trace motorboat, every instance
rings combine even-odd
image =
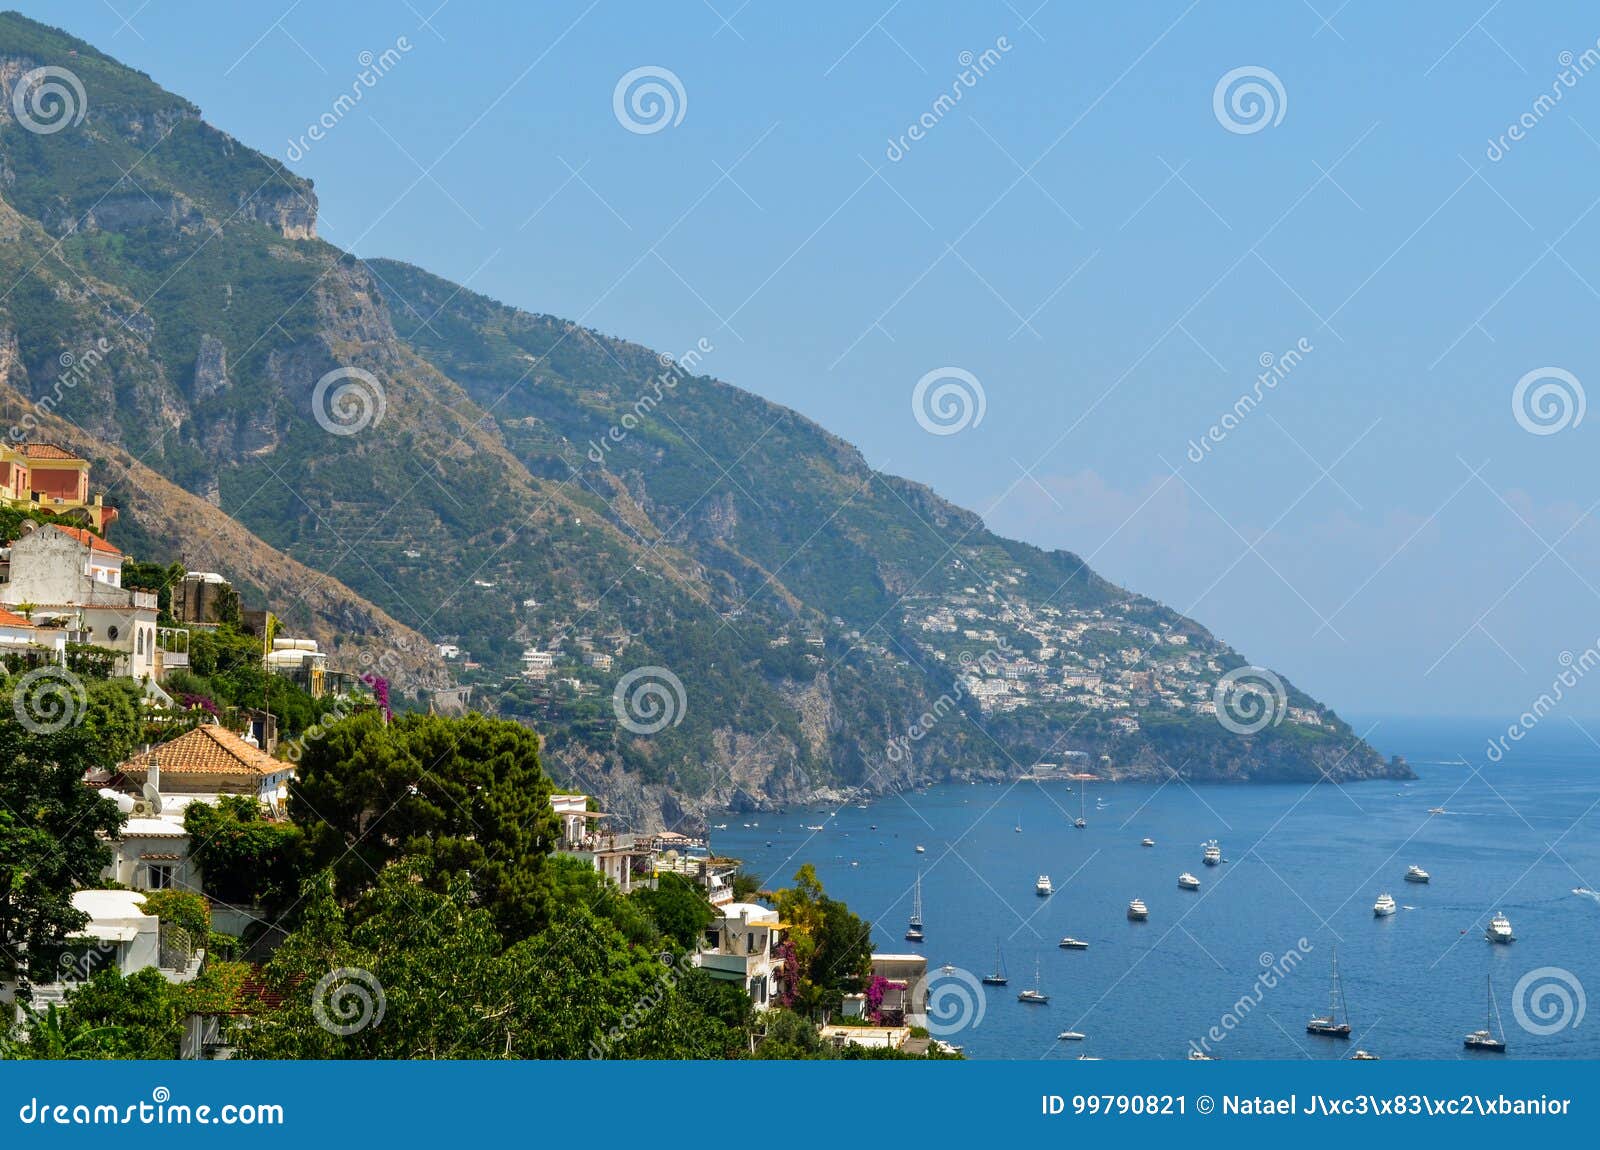
[[[1154,847],[1156,844],[1154,838],[1146,837],[1141,840],[1141,846],[1147,848]]]
[[[1185,872],[1178,877],[1177,884],[1180,889],[1189,890],[1198,890],[1201,884],[1199,879],[1191,873]]]
[[[1149,913],[1147,906],[1141,899],[1135,898],[1130,901],[1127,910],[1127,918],[1132,921],[1144,921],[1148,919]]]
[[[1061,939],[1058,945],[1061,949],[1076,950],[1087,950],[1089,945],[1086,940],[1080,940],[1070,936],[1066,936]]]
[[[1084,1033],[1069,1029],[1058,1034],[1058,1040],[1063,1041],[1083,1041],[1088,1037]]]
[[[1502,912],[1497,912],[1491,920],[1486,932],[1486,938],[1491,942],[1508,944],[1515,940],[1510,921]]]
[[[1040,874],[1036,882],[1036,894],[1041,897],[1046,897],[1053,894],[1053,886],[1049,874]]]
[[[1387,892],[1383,892],[1378,897],[1373,906],[1374,917],[1386,917],[1394,915],[1397,910],[1397,905],[1392,895]]]
[[[1428,872],[1419,866],[1413,865],[1408,867],[1404,877],[1406,882],[1421,884],[1426,884],[1430,882],[1431,876]]]

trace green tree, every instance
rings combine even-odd
[[[184,812],[184,827],[191,839],[191,856],[200,867],[203,892],[228,904],[278,906],[293,895],[298,888],[297,864],[302,842],[302,830],[291,822],[268,820],[259,801],[250,796],[222,796],[217,804],[190,803]]]
[[[798,969],[798,984],[793,991],[796,1009],[812,1017],[836,1009],[844,993],[859,988],[870,967],[871,945],[871,926],[850,912],[846,904],[828,897],[813,865],[807,863],[796,873],[793,887],[778,891],[775,900],[782,920],[791,924],[789,936],[795,950]]]
[[[0,686],[14,704],[0,707],[0,983],[25,972],[46,972],[70,933],[83,925],[86,917],[70,905],[73,890],[96,884],[112,857],[104,838],[116,832],[124,819],[115,805],[82,784],[86,770],[113,767],[132,753],[140,730],[137,686],[127,681],[82,683],[53,670],[43,678],[16,677]]]
[[[701,940],[715,913],[705,893],[699,885],[679,875],[669,873],[658,876],[656,888],[636,891],[633,897],[643,905],[659,932],[686,950],[693,950]]]
[[[513,938],[527,934],[550,914],[545,863],[560,830],[550,803],[551,783],[540,767],[537,736],[517,723],[472,714],[459,718],[413,714],[388,723],[377,713],[367,711],[333,725],[303,753],[290,803],[291,816],[303,827],[311,866],[333,868],[341,897],[353,898],[388,864],[406,855],[427,857],[436,890],[443,890],[451,876],[467,874],[501,930]]]

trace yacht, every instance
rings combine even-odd
[[[1391,894],[1383,891],[1374,903],[1373,910],[1375,917],[1386,917],[1394,915],[1397,909],[1397,905]]]
[[[1358,1049],[1350,1056],[1352,1060],[1380,1060],[1380,1056],[1367,1051],[1363,1049]]]
[[[1431,876],[1427,871],[1418,866],[1413,865],[1409,866],[1404,877],[1406,882],[1422,884],[1426,884],[1430,882]]]
[[[1089,944],[1083,940],[1079,940],[1070,936],[1066,936],[1061,939],[1058,945],[1061,949],[1077,950],[1086,950]]]
[[[1127,918],[1132,921],[1144,921],[1148,919],[1149,914],[1147,906],[1141,899],[1136,898],[1130,901],[1127,910]]]
[[[1053,887],[1049,874],[1040,874],[1036,882],[1036,894],[1041,897],[1047,897],[1053,893]]]
[[[1177,884],[1180,889],[1191,890],[1198,890],[1200,887],[1200,880],[1195,876],[1188,872],[1184,872],[1178,877]]]
[[[1048,1004],[1049,997],[1040,987],[1038,964],[1036,959],[1036,970],[1033,988],[1023,990],[1018,996],[1018,1002],[1032,1004]]]
[[[1506,1048],[1502,1027],[1498,1038],[1492,1027],[1498,1020],[1498,1009],[1492,992],[1492,980],[1486,978],[1487,994],[1485,1028],[1466,1034],[1463,1041],[1464,1048],[1492,1052],[1504,1052]]]
[[[1328,1011],[1326,1015],[1314,1017],[1306,1024],[1307,1033],[1316,1035],[1348,1039],[1351,1033],[1347,1010],[1337,967],[1337,951],[1335,947],[1332,957],[1331,976]]]
[[[919,844],[915,846],[915,853],[921,854],[926,852],[925,846]]]
[[[1156,844],[1155,839],[1148,837],[1141,840],[1141,847],[1154,847]]]
[[[1508,918],[1501,912],[1497,912],[1491,920],[1486,933],[1486,937],[1489,941],[1499,943],[1509,943],[1515,941],[1515,937],[1512,931],[1512,926]]]
[[[1087,827],[1086,814],[1086,786],[1080,786],[1080,816],[1073,820],[1073,826],[1079,829],[1083,829]]]
[[[1005,970],[999,942],[997,939],[996,944],[996,960],[994,972],[982,978],[982,982],[987,985],[1003,986],[1007,984],[1008,980]]]
[[[1058,1040],[1065,1041],[1083,1041],[1088,1037],[1084,1033],[1069,1029],[1058,1034]]]
[[[1206,1061],[1217,1060],[1215,1056],[1208,1054],[1197,1048],[1191,1047],[1186,1058],[1191,1061]]]
[[[1211,840],[1204,844],[1203,863],[1208,866],[1215,866],[1220,864],[1222,858],[1219,843],[1215,840]]]

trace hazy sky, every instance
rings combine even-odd
[[[861,447],[873,465],[924,481],[1008,534],[1087,555],[1104,575],[1167,602],[1343,711],[1516,715],[1600,637],[1599,413],[1576,419],[1585,383],[1600,386],[1600,49],[1600,13],[1585,5],[1289,3],[835,5],[552,3],[249,4],[21,1],[25,13],[64,26],[200,104],[209,120],[316,181],[324,236],[363,255],[405,258],[495,297],[676,352],[710,340],[705,370],[804,412]],[[929,434],[911,406],[918,380],[945,367],[967,371],[983,394],[983,418],[951,434]],[[666,119],[634,111],[618,81],[641,67],[665,72]],[[397,60],[347,113],[331,112],[372,52]],[[1579,682],[1565,705],[1572,716],[1600,715],[1600,683]],[[297,143],[325,113],[335,122],[322,139]],[[1293,367],[1258,385],[1264,356]],[[1218,424],[1246,395],[1236,427]]]

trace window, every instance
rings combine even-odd
[[[116,625],[112,625],[107,627],[107,638],[114,641],[118,638],[120,631]]]
[[[145,652],[145,632],[142,628],[137,631],[136,643],[137,645],[137,654],[143,656]]]
[[[163,864],[147,863],[146,868],[146,877],[145,890],[165,890],[174,888],[174,867],[169,864]]]

